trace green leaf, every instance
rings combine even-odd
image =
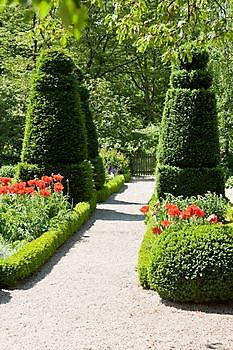
[[[67,39],[66,36],[62,36],[60,40],[60,43],[62,47],[66,47],[67,43]]]
[[[41,18],[45,18],[47,15],[50,9],[51,5],[51,1],[47,0],[49,1],[44,0],[40,1],[42,0],[33,0],[33,2],[32,2],[35,9],[36,10],[39,12]]]

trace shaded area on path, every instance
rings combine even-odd
[[[12,297],[11,298],[11,293],[8,291],[4,290],[0,290],[0,305],[3,304],[9,303]]]
[[[233,315],[233,304],[232,302],[226,303],[227,302],[219,303],[201,304],[189,303],[183,303],[173,302],[164,300],[160,300],[162,304],[168,307],[171,307],[178,310],[187,311],[193,311],[213,314],[228,315]]]

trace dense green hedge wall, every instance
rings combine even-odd
[[[215,167],[220,160],[219,151],[217,121],[215,109],[215,100],[213,94],[207,90],[171,89],[167,93],[164,113],[165,117],[162,122],[161,127],[161,131],[163,139],[159,146],[158,155],[158,162],[161,164],[173,165],[183,168],[189,167],[190,168]],[[208,108],[202,107],[207,105]],[[215,118],[214,123],[212,118]]]
[[[206,69],[207,59],[208,55],[204,51],[199,53],[194,50],[192,62],[186,61],[188,58],[180,59],[180,70],[176,70],[172,73],[170,82],[171,86],[167,93],[161,126],[157,156],[157,165],[156,192],[159,197],[171,191],[175,195],[193,195],[202,194],[209,190],[212,191],[216,188],[217,193],[223,193],[224,189],[224,180],[219,170],[214,169],[218,166],[220,159],[216,105],[214,94],[208,89],[211,85],[211,76]],[[167,176],[170,175],[173,182],[173,187]],[[209,175],[207,182],[201,181],[206,178],[207,172]],[[169,170],[164,171],[164,166],[170,166]],[[198,180],[200,182],[197,187]]]
[[[93,166],[94,179],[95,187],[97,190],[102,188],[105,182],[105,172],[102,159],[99,155],[99,149],[97,133],[96,129],[89,106],[89,93],[87,89],[81,85],[80,88],[80,93],[82,110],[84,114],[85,118],[85,122],[87,134],[88,159],[90,160]]]
[[[196,302],[202,302],[225,301],[233,300],[233,225],[211,225],[201,225],[185,226],[181,229],[173,230],[168,230],[158,237],[152,245],[150,253],[151,259],[148,270],[148,281],[150,288],[156,290],[162,299],[185,302],[191,301]]]
[[[165,165],[158,165],[157,168],[157,172],[156,177],[157,181],[157,185],[156,189],[159,194],[171,193],[175,196],[183,195],[189,197],[195,194],[203,195],[209,191],[219,194],[224,193],[224,177],[223,172],[221,168],[182,168],[173,166]]]
[[[88,177],[86,184],[90,185],[92,177],[92,172],[87,172],[87,167],[82,165],[84,160],[88,159],[87,142],[87,137],[85,125],[85,119],[82,112],[79,87],[76,79],[75,68],[71,59],[66,55],[59,51],[43,51],[38,60],[36,72],[33,78],[32,85],[32,91],[26,120],[26,124],[21,159],[23,163],[35,164],[46,174],[58,172],[67,177],[72,178],[72,182],[70,190],[70,195],[76,202],[92,198],[90,188],[85,187],[83,181],[83,176]],[[80,177],[74,177],[72,173],[67,173],[68,169],[77,168]],[[83,191],[83,195],[76,197],[76,193],[71,190],[80,186],[79,192]],[[90,193],[90,198],[85,198],[88,192]],[[82,168],[86,174],[80,173]]]

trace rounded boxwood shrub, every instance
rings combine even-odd
[[[90,199],[92,191],[92,170],[86,163],[88,157],[85,121],[81,106],[79,86],[76,78],[75,67],[71,59],[61,51],[43,51],[37,62],[37,68],[32,81],[32,90],[26,120],[25,132],[21,157],[21,162],[38,166],[44,174],[54,173],[58,172],[66,176],[70,181],[70,189],[69,194],[76,202]],[[21,166],[18,176],[25,179],[25,164]],[[78,174],[74,176],[73,169]],[[89,198],[86,197],[89,192]]]
[[[215,192],[219,194],[224,192],[224,179],[222,170],[218,167],[220,160],[220,155],[215,97],[212,91],[208,90],[211,85],[211,76],[206,68],[208,58],[208,54],[204,51],[199,52],[193,48],[193,54],[191,62],[184,56],[180,56],[180,67],[172,73],[170,82],[171,86],[167,93],[161,126],[157,156],[156,183],[156,192],[158,197],[162,196],[166,193],[171,193],[175,195],[194,195],[203,194],[209,191]]]
[[[150,288],[156,290],[162,299],[174,301],[186,302],[190,301],[197,302],[202,302],[225,301],[233,300],[233,225],[211,225],[189,225],[185,226],[181,229],[173,230],[169,229],[160,236],[152,246],[150,255],[151,255],[150,265],[148,269],[148,275]]]

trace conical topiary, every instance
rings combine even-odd
[[[222,172],[219,166],[219,143],[215,97],[213,93],[210,89],[212,81],[210,73],[206,69],[208,59],[208,55],[206,51],[199,51],[193,49],[191,62],[186,58],[180,58],[180,64],[177,70],[173,70],[170,81],[171,86],[167,93],[162,120],[157,156],[156,181],[156,193],[158,197],[162,196],[166,193],[170,193],[176,196],[181,195],[187,196],[203,194],[209,191],[219,194],[224,193],[224,181]]]
[[[92,170],[90,162],[88,161],[87,142],[87,138],[85,126],[85,122],[81,107],[80,94],[75,72],[75,67],[71,59],[66,55],[59,51],[44,51],[38,59],[36,72],[33,78],[32,89],[26,122],[22,153],[21,157],[22,163],[19,168],[20,172],[19,177],[26,176],[25,168],[31,167],[27,164],[35,165],[40,169],[40,173],[47,174],[60,172],[69,180],[69,194],[76,202],[79,201],[89,200],[92,196],[93,187]]]
[[[102,188],[105,182],[105,172],[102,159],[99,155],[99,148],[96,128],[95,126],[89,106],[89,93],[87,89],[82,85],[80,87],[80,94],[81,100],[82,110],[85,116],[85,120],[87,135],[87,140],[88,158],[91,162],[93,166],[94,177],[95,187],[98,190]],[[78,75],[81,76],[81,74]],[[80,82],[81,84],[81,79]]]

